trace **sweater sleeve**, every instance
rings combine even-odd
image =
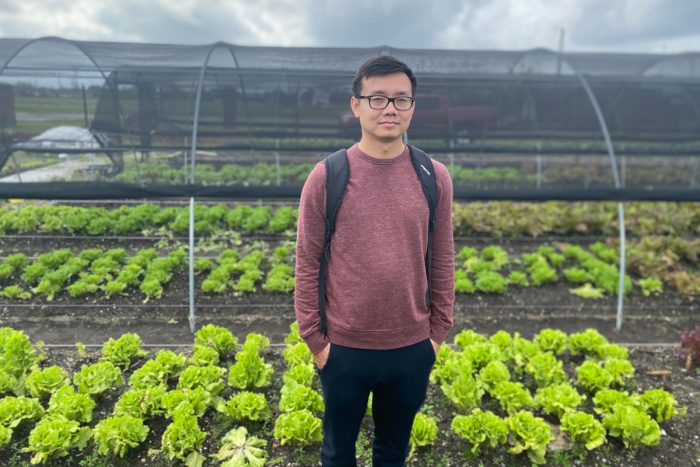
[[[448,170],[442,163],[433,160],[437,183],[438,193],[438,203],[435,218],[435,228],[433,240],[433,252],[431,274],[431,292],[432,296],[430,321],[431,325],[430,335],[432,340],[442,344],[453,324],[452,315],[455,294],[454,283],[454,246],[452,216],[453,186]]]
[[[312,353],[318,353],[322,351],[329,341],[327,337],[320,329],[320,321],[318,301],[318,278],[321,254],[323,248],[325,233],[325,217],[326,191],[325,186],[326,172],[324,164],[320,162],[314,168],[307,179],[301,193],[297,226],[297,241],[296,250],[294,304],[296,317],[299,324],[300,335],[304,339]]]

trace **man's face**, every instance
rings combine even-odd
[[[400,111],[396,109],[392,101],[384,110],[371,109],[367,99],[357,99],[354,95],[351,99],[351,106],[354,116],[359,119],[362,130],[362,138],[375,140],[381,142],[391,142],[401,138],[408,128],[416,105],[406,111]],[[379,95],[389,97],[412,96],[411,82],[405,73],[400,72],[381,76],[374,76],[363,79],[363,83],[361,95],[366,96]]]

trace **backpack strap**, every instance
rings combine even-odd
[[[432,259],[432,246],[435,222],[435,214],[437,207],[437,183],[434,168],[430,157],[423,151],[415,147],[408,145],[412,163],[419,179],[429,207],[428,242],[425,257],[425,264],[428,287],[425,296],[426,304],[429,308],[431,304],[431,281]]]
[[[326,226],[323,249],[321,253],[318,283],[318,296],[320,319],[320,328],[324,335],[327,331],[326,315],[325,311],[326,293],[325,275],[327,268],[330,255],[330,242],[335,229],[336,216],[341,202],[344,195],[349,178],[349,166],[347,158],[347,152],[344,148],[330,155],[325,158],[324,162],[326,169]]]

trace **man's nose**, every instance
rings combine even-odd
[[[390,103],[389,104],[384,110],[384,114],[396,114],[397,110],[395,106],[395,101]]]

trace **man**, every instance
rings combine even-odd
[[[438,195],[432,253],[431,284],[431,306],[426,305],[427,282],[425,257],[427,247],[429,207],[402,137],[409,127],[414,110],[415,77],[407,65],[392,57],[383,56],[366,61],[356,72],[350,106],[362,129],[361,141],[347,150],[350,177],[337,214],[326,274],[326,334],[320,328],[318,293],[318,276],[325,235],[326,169],[322,161],[313,169],[302,190],[298,223],[296,262],[295,308],[301,334],[314,356],[320,374],[325,404],[321,458],[323,466],[356,466],[355,445],[369,396],[372,391],[374,425],[373,462],[375,466],[404,466],[413,419],[425,399],[429,374],[439,347],[452,325],[452,309],[454,298],[454,251],[451,216],[452,186],[446,166],[433,160]]]

